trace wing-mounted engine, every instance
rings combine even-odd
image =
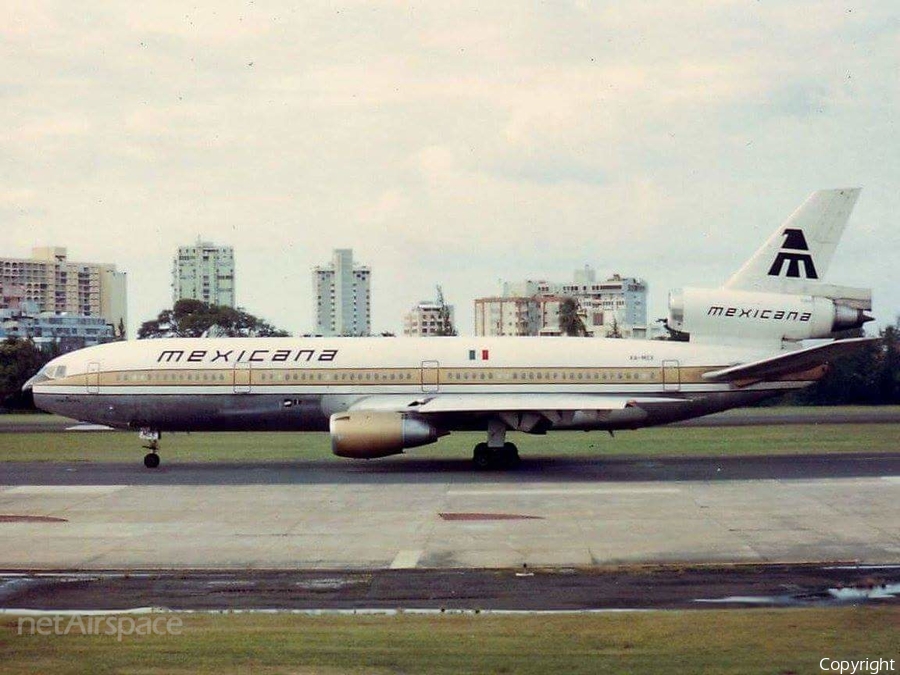
[[[781,341],[794,342],[815,338],[832,338],[839,332],[857,328],[873,319],[865,313],[871,308],[870,290],[845,287],[822,286],[817,295],[795,295],[791,294],[736,291],[725,288],[713,289],[687,288],[670,292],[668,326],[677,331],[689,334],[692,342],[713,339],[718,342],[768,342]]]
[[[333,453],[338,456],[353,458],[378,458],[402,453],[404,449],[420,446],[436,442],[443,433],[428,422],[416,416],[397,412],[385,412],[360,410],[334,414],[330,419],[330,430]]]

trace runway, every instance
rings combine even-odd
[[[7,463],[0,471],[0,567],[9,570],[202,569],[351,570],[555,567],[591,567],[620,564],[665,564],[842,561],[889,565],[900,561],[900,453],[885,454],[666,459],[616,457],[526,458],[518,472],[473,472],[466,461],[399,458],[377,463],[331,462],[201,464],[166,463],[155,472],[134,464]]]
[[[126,462],[12,462],[0,464],[0,486],[41,485],[199,486],[388,484],[397,483],[407,485],[438,484],[457,485],[506,483],[522,487],[532,484],[556,483],[560,484],[704,481],[791,480],[826,478],[857,478],[900,475],[900,457],[899,453],[821,454],[682,458],[636,457],[609,454],[573,457],[523,455],[521,465],[512,471],[473,471],[470,459],[406,455],[374,460],[264,462],[177,462],[165,458],[157,470],[144,470],[138,455]]]
[[[806,407],[793,406],[789,407],[762,407],[731,410],[677,423],[671,426],[703,427],[762,426],[773,424],[786,425],[811,424],[900,424],[900,406]],[[31,415],[18,415],[12,420],[4,420],[0,415],[0,433],[22,433],[64,431],[72,427],[82,425],[78,421],[54,415],[35,414]]]
[[[900,566],[794,565],[741,565],[684,567],[650,566],[615,568],[559,568],[499,570],[469,569],[458,570],[290,571],[107,571],[99,573],[0,573],[0,607],[50,612],[105,611],[152,607],[175,611],[248,611],[343,612],[441,611],[558,612],[613,610],[734,608],[751,606],[782,607],[835,606],[868,602],[881,604],[896,603],[900,594]]]

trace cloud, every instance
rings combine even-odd
[[[329,260],[332,247],[352,246],[359,260],[373,267],[375,327],[396,330],[406,308],[442,283],[465,331],[471,329],[471,298],[496,292],[498,278],[565,278],[583,264],[649,279],[654,314],[664,313],[665,293],[672,285],[720,283],[812,189],[860,182],[867,187],[833,271],[842,283],[872,284],[888,315],[900,308],[898,271],[881,261],[898,256],[893,227],[900,159],[895,120],[900,26],[894,3],[878,2],[851,8],[833,1],[772,6],[740,2],[616,3],[551,2],[518,9],[473,3],[354,3],[144,5],[16,3],[1,31],[0,126],[4,196],[0,195],[0,221],[12,256],[26,254],[32,242],[67,245],[73,258],[113,260],[130,273],[132,320],[148,318],[169,301],[170,265],[175,248],[200,236],[236,247],[239,303],[299,333],[312,328],[310,269]]]

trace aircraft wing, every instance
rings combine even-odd
[[[546,410],[593,410],[602,411],[621,410],[647,403],[684,402],[681,399],[645,396],[540,393],[530,394],[476,394],[434,393],[412,398],[392,396],[374,396],[361,399],[351,406],[350,410],[394,411],[401,412],[406,411],[424,414],[436,413],[535,412]]]
[[[874,344],[880,338],[855,338],[838,341],[785,353],[772,357],[748,363],[734,365],[723,369],[708,372],[701,375],[704,379],[717,382],[725,381],[737,383],[739,386],[805,372],[825,365],[834,359]]]
[[[411,399],[403,397],[374,396],[363,399],[351,406],[352,410],[412,412],[423,416],[486,415],[496,415],[511,428],[533,433],[540,433],[546,422],[556,424],[560,422],[597,422],[636,423],[647,417],[647,411],[641,406],[648,404],[682,403],[683,399],[647,396],[536,393],[532,394],[480,394],[434,393]]]

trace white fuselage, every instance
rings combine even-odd
[[[114,343],[72,352],[53,360],[32,383],[36,403],[40,408],[84,420],[119,427],[148,427],[161,430],[219,429],[325,429],[332,414],[363,405],[375,409],[401,410],[433,397],[451,395],[477,397],[479,410],[490,411],[492,398],[504,400],[549,394],[634,396],[649,399],[653,396],[684,400],[684,406],[666,406],[666,416],[645,420],[648,425],[716,411],[809,383],[801,380],[771,381],[738,388],[731,384],[703,381],[702,373],[772,354],[772,350],[715,346],[663,341],[563,338],[444,338],[249,338],[148,340]],[[472,428],[473,422],[451,412],[443,420],[449,428]]]

